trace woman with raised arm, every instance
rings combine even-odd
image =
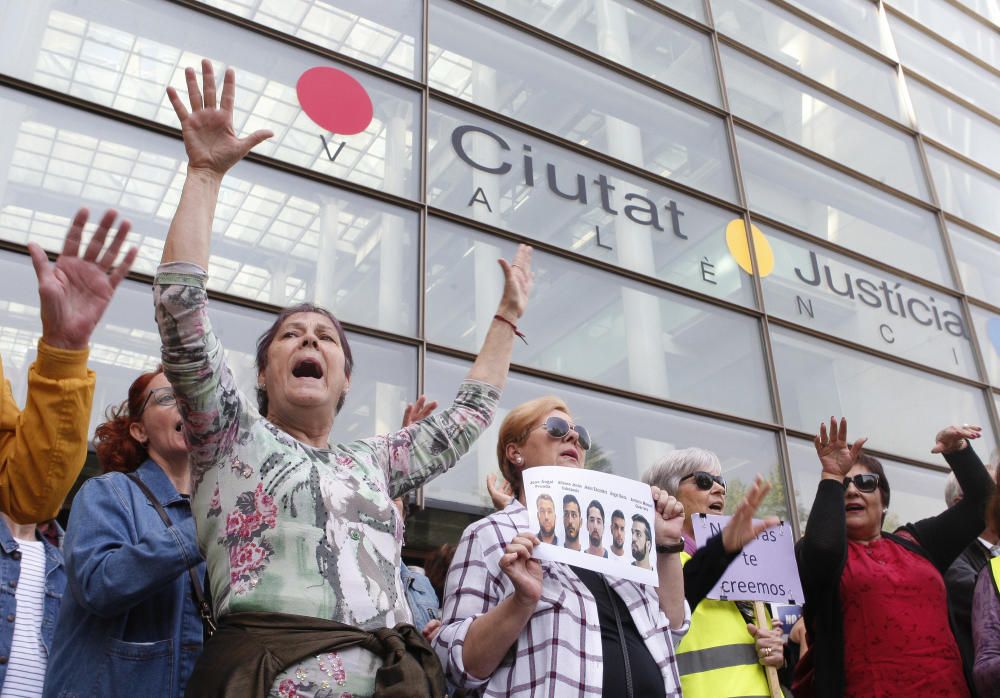
[[[341,324],[326,310],[307,304],[285,309],[258,342],[257,407],[238,390],[206,311],[206,272],[214,210],[223,175],[270,133],[261,130],[241,140],[232,129],[235,75],[227,69],[218,107],[212,65],[203,61],[203,93],[192,68],[186,71],[191,112],[171,87],[167,92],[181,123],[189,164],[181,199],[169,231],[155,283],[156,314],[163,345],[163,368],[176,393],[190,450],[199,545],[207,560],[214,608],[221,624],[191,679],[188,696],[369,695],[395,687],[393,695],[441,695],[445,689],[439,665],[418,631],[414,630],[398,574],[403,524],[391,500],[446,470],[461,457],[490,422],[507,375],[514,335],[531,287],[530,248],[520,247],[513,264],[500,260],[505,279],[503,296],[479,354],[451,406],[398,432],[339,445],[328,442],[334,420],[347,395],[354,360]]]
[[[978,426],[949,426],[937,434],[932,453],[943,453],[964,491],[964,500],[942,513],[899,528],[894,534],[882,530],[890,499],[890,488],[880,461],[862,453],[864,437],[849,446],[846,418],[838,422],[831,417],[829,429],[823,424],[814,441],[823,471],[805,532],[797,547],[798,567],[806,599],[804,614],[809,647],[797,666],[793,689],[795,696],[933,696],[968,697],[969,693],[958,648],[949,623],[943,575],[953,561],[983,530],[985,505],[995,485],[968,442],[981,434]]]

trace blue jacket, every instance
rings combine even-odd
[[[11,652],[16,614],[16,590],[20,575],[21,554],[17,540],[11,534],[4,520],[0,517],[0,687],[5,682],[9,656]],[[66,584],[66,575],[62,552],[46,536],[38,536],[43,541],[46,558],[45,571],[45,591],[41,636],[51,665],[51,657],[58,613]],[[60,536],[63,532],[53,523]]]
[[[179,494],[163,470],[149,459],[136,470],[141,480],[151,489],[175,525],[167,529],[147,497],[122,473],[109,473],[85,482],[73,501],[64,547],[69,591],[63,600],[45,686],[45,697],[120,696],[182,696],[195,663],[202,650],[203,628],[192,594],[188,568],[194,564],[200,579],[204,579],[205,567],[196,544],[195,529],[188,499]]]
[[[428,578],[423,574],[414,571],[401,562],[400,567],[400,575],[402,584],[413,619],[413,624],[417,629],[422,631],[425,625],[432,619],[441,619],[440,604],[435,591]]]

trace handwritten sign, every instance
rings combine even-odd
[[[795,558],[792,532],[789,524],[784,524],[765,530],[746,546],[729,566],[713,589],[707,595],[710,599],[757,601],[784,604],[801,604],[804,598]],[[721,532],[731,517],[701,514],[695,514],[692,520],[697,546],[702,547],[713,536]]]
[[[529,468],[522,473],[530,526],[543,543],[535,548],[536,558],[571,564],[608,575],[658,587],[656,568],[654,526],[655,511],[649,485],[603,472],[555,466]]]

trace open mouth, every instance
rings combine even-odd
[[[724,505],[720,502],[714,502],[708,506],[709,511],[715,514],[721,514],[724,509]]]
[[[323,370],[322,366],[316,359],[310,358],[306,358],[299,361],[293,368],[292,373],[294,377],[301,378],[308,378],[321,379],[323,376]]]
[[[845,507],[845,512],[857,512],[864,511],[865,507],[861,504],[854,503],[852,504],[847,504]]]

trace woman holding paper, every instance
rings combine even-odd
[[[797,555],[806,601],[804,612],[809,648],[798,664],[793,689],[796,696],[969,696],[960,654],[949,624],[943,573],[967,545],[984,529],[984,507],[995,485],[968,442],[980,436],[979,426],[949,426],[937,434],[932,453],[942,453],[954,472],[965,495],[962,501],[939,515],[903,526],[894,534],[881,531],[890,500],[890,488],[880,461],[861,453],[865,438],[848,445],[846,418],[838,422],[831,418],[829,429],[823,424],[814,440],[822,468],[821,481]]]
[[[684,695],[689,698],[724,698],[730,696],[762,696],[770,694],[764,666],[781,667],[784,662],[781,628],[759,628],[755,625],[752,605],[705,598],[743,548],[768,526],[780,523],[774,516],[755,524],[752,517],[770,489],[770,484],[759,476],[742,501],[722,533],[713,537],[700,549],[695,548],[692,518],[694,514],[722,514],[726,503],[726,482],[722,475],[721,463],[715,453],[701,448],[689,448],[669,452],[645,472],[643,481],[673,494],[685,507],[684,529],[685,552],[680,555],[684,566],[685,597],[693,610],[690,630],[677,647],[677,659]]]
[[[500,467],[515,495],[509,506],[466,528],[447,577],[442,627],[433,644],[449,678],[458,686],[492,696],[593,696],[605,692],[630,696],[681,696],[681,689],[671,642],[687,630],[688,619],[680,560],[683,509],[675,498],[655,487],[651,488],[656,512],[654,527],[658,589],[623,579],[612,579],[575,566],[532,558],[533,548],[541,542],[529,525],[521,474],[527,468],[552,465],[582,469],[591,438],[583,425],[575,423],[564,401],[545,396],[513,408],[501,426],[496,450]]]

